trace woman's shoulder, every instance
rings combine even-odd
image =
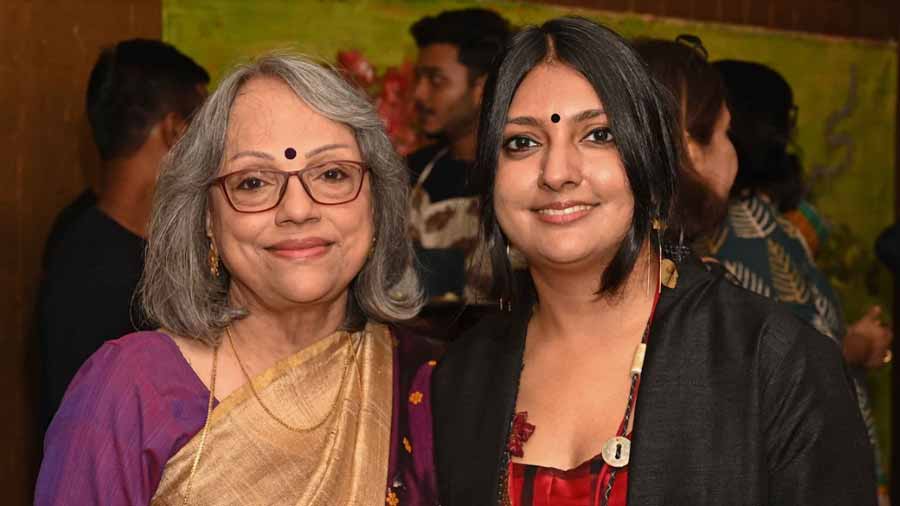
[[[143,404],[154,403],[170,397],[189,397],[202,396],[205,387],[186,362],[172,338],[163,332],[155,331],[143,331],[129,334],[107,342],[85,362],[68,387],[64,401],[65,406],[60,408],[60,415],[76,417],[79,412],[100,409],[111,404],[118,409],[123,408],[125,398]]]
[[[155,377],[167,377],[174,371],[178,371],[187,365],[172,337],[162,331],[141,331],[128,334],[117,339],[108,341],[86,361],[76,378],[84,374],[97,375],[113,375],[136,379],[140,378],[144,380]]]
[[[164,463],[201,427],[207,412],[208,392],[181,356],[178,348],[169,336],[160,332],[137,332],[106,343],[85,363],[73,379],[49,428],[44,442],[44,456],[37,491],[41,504],[65,496],[78,503],[119,503],[124,497],[141,498],[130,501],[147,503],[159,481]]]
[[[793,346],[836,348],[833,340],[821,334],[791,311],[786,305],[742,287],[729,279],[729,273],[720,264],[695,261],[685,265],[685,281],[687,286],[672,311],[692,321],[707,320],[710,332],[715,331],[718,344],[740,346],[754,351],[771,352],[775,354],[784,353]],[[698,319],[700,311],[707,315]]]

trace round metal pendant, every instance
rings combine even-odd
[[[616,436],[606,441],[602,450],[601,455],[604,461],[609,465],[616,468],[621,468],[628,465],[630,458],[630,440],[622,436]]]

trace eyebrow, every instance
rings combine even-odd
[[[232,156],[229,161],[233,161],[240,158],[247,157],[253,157],[262,158],[268,160],[274,160],[273,156],[267,153],[259,151],[253,150],[239,152]]]
[[[578,113],[571,119],[576,123],[585,121],[602,116],[607,115],[603,109],[590,109]],[[543,122],[531,116],[517,116],[519,117],[510,118],[506,123],[524,126],[532,126],[537,127],[541,126]]]
[[[350,148],[350,146],[346,144],[333,143],[321,146],[313,149],[305,153],[305,158],[310,158],[317,155],[327,151],[344,148]]]
[[[248,150],[239,152],[230,158],[230,161],[245,157],[255,157],[267,160],[276,160],[271,154],[256,150]],[[350,146],[346,144],[328,144],[313,149],[305,153],[304,157],[309,158],[327,151],[343,148],[349,148]]]

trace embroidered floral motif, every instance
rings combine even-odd
[[[408,453],[412,453],[412,446],[410,442],[407,437],[403,437],[402,442],[404,447]]]
[[[535,426],[527,422],[528,412],[517,412],[513,420],[513,423],[507,447],[509,454],[515,457],[524,457],[524,452],[523,445],[531,436],[535,430]]]
[[[419,391],[415,391],[410,394],[409,398],[409,402],[414,405],[419,405],[422,401],[424,396],[423,396],[422,392]]]
[[[388,506],[398,506],[399,504],[399,499],[397,495],[391,490],[388,490],[388,493],[385,502]]]

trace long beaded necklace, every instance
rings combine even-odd
[[[615,479],[619,470],[627,466],[630,461],[630,451],[631,441],[627,434],[631,416],[636,404],[649,333],[660,295],[661,290],[657,289],[649,318],[644,330],[641,341],[636,347],[630,371],[631,379],[628,398],[622,423],[617,435],[606,441],[601,451],[601,458],[611,467],[607,486],[604,491],[601,506],[607,506],[614,486]]]
[[[630,372],[631,379],[628,398],[621,426],[616,435],[605,442],[601,451],[601,457],[606,464],[610,466],[609,478],[601,499],[601,506],[608,506],[618,471],[626,467],[630,461],[630,451],[631,441],[628,435],[628,429],[632,414],[635,408],[646,350],[652,323],[660,296],[662,284],[673,289],[677,280],[677,272],[674,262],[668,259],[663,259],[660,254],[660,275],[650,314],[640,342],[636,347],[633,357]],[[508,489],[508,475],[504,468],[500,478],[500,491],[501,499],[498,504],[505,505],[509,504]],[[510,461],[510,450],[508,445],[501,459],[502,464],[505,468]],[[513,411],[513,416],[510,422],[510,431],[514,430],[516,418],[515,408]]]

